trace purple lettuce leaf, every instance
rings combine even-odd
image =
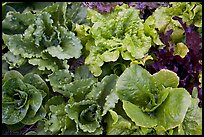
[[[165,35],[162,31],[160,34],[160,39],[166,46],[162,49],[158,49],[158,47],[151,47],[150,52],[150,53],[154,58],[154,60],[146,63],[146,69],[152,73],[152,74],[162,69],[168,69],[174,71],[178,75],[180,79],[179,83],[179,87],[183,87],[187,89],[190,94],[192,94],[193,87],[197,87],[198,91],[198,98],[200,99],[199,106],[202,107],[202,87],[199,87],[199,74],[201,70],[202,72],[202,65],[200,62],[202,59],[202,45],[201,47],[202,41],[201,36],[196,31],[196,27],[192,24],[188,26],[184,23],[183,23],[181,18],[177,17],[173,17],[173,19],[178,20],[182,26],[185,31],[185,37],[186,35],[185,42],[186,46],[189,48],[189,52],[187,54],[184,58],[182,58],[178,55],[174,55],[174,47],[175,43],[172,44],[172,42],[170,38],[171,33],[172,34],[173,30],[170,30],[165,33]]]

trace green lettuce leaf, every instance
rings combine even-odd
[[[128,101],[123,100],[123,107],[128,116],[132,119],[132,121],[136,123],[137,126],[148,127],[153,127],[157,125],[157,119],[155,117],[151,117],[149,114],[142,112],[142,111],[138,106],[133,104],[134,103],[131,103]]]
[[[116,84],[116,91],[119,98],[123,100],[127,100],[131,102],[136,105],[143,107],[147,106],[148,103],[152,101],[152,105],[156,105],[154,95],[156,91],[156,86],[154,82],[154,80],[150,73],[142,68],[141,66],[133,64],[130,68],[125,70],[121,76],[119,78]],[[163,92],[162,94],[164,94]]]
[[[53,74],[48,75],[49,81],[50,81],[50,85],[52,86],[53,91],[58,91],[58,93],[61,89],[62,91],[63,86],[66,84],[70,83],[72,81],[72,77],[68,70],[58,70],[58,71],[51,73]]]
[[[3,123],[10,125],[13,125],[18,123],[22,123],[26,125],[30,125],[44,118],[47,112],[43,109],[42,105],[44,97],[48,95],[49,94],[49,90],[46,84],[40,76],[36,74],[31,74],[31,73],[24,76],[22,74],[15,70],[11,70],[6,73],[3,79],[4,82],[2,86],[2,119]]]
[[[160,41],[158,32],[162,32],[166,33],[168,30],[173,29],[173,32],[170,37],[171,37],[172,40],[177,43],[182,41],[184,37],[183,33],[182,26],[173,20],[172,17],[177,16],[182,18],[185,23],[186,21],[187,25],[193,24],[197,27],[201,27],[202,25],[202,4],[199,2],[171,2],[169,6],[165,7],[161,7],[156,9],[151,16],[150,16],[145,20],[144,27],[145,33],[147,36],[151,36],[153,40],[152,39],[152,44],[163,46],[164,44]]]
[[[65,108],[65,110],[70,119],[74,120],[76,124],[77,132],[80,128],[83,132],[89,132],[91,133],[96,131],[98,127],[101,131],[102,134],[102,128],[100,124],[101,120],[101,112],[100,107],[95,101],[89,100],[84,100],[80,102],[75,102],[71,104],[67,104]]]
[[[116,83],[116,92],[119,98],[123,103],[123,108],[128,117],[130,117],[133,122],[138,126],[149,128],[153,128],[156,126],[162,126],[165,131],[170,130],[177,127],[182,124],[186,115],[188,109],[191,103],[191,97],[189,93],[183,88],[177,88],[179,79],[175,73],[171,71],[167,70],[162,70],[152,75],[142,67],[138,65],[133,64],[123,72],[123,73],[118,79]]]
[[[143,128],[142,128],[136,125],[130,120],[125,118],[113,110],[110,109],[108,112],[109,112],[105,117],[105,122],[107,123],[107,127],[105,132],[107,136],[108,135],[145,135],[149,132],[152,132],[146,128],[147,129]]]
[[[68,130],[69,134],[69,135],[74,134],[75,134],[76,130],[75,126],[72,125],[75,125],[74,121],[73,121],[66,115],[65,108],[66,102],[65,104],[65,99],[63,96],[59,95],[58,96],[54,96],[52,97],[46,102],[45,107],[46,110],[48,115],[47,115],[46,119],[42,122],[41,129],[40,127],[37,129],[40,135],[41,134],[58,135],[64,135]]]
[[[162,69],[158,72],[153,74],[153,76],[155,80],[157,83],[161,83],[166,89],[166,87],[170,87],[174,88],[178,87],[179,83],[179,78],[176,73],[167,69]]]
[[[202,108],[199,108],[198,105],[199,100],[196,98],[191,98],[191,104],[187,111],[186,115],[182,124],[182,126],[183,130],[186,135],[202,135]]]
[[[178,55],[182,57],[183,58],[186,56],[189,51],[188,47],[186,45],[182,43],[177,43],[175,48],[174,55]]]
[[[14,68],[18,68],[24,64],[25,63],[25,59],[18,55],[15,55],[11,52],[9,51],[2,56],[2,60],[4,60],[10,65],[9,68],[10,69]]]
[[[90,29],[86,25],[82,26],[77,25],[76,30],[77,34],[82,40],[84,37],[88,39],[84,41],[86,48],[88,55],[85,60],[85,63],[89,68],[94,75],[95,76],[100,76],[102,72],[101,68],[105,62],[113,62],[117,61],[120,56],[121,55],[124,60],[133,60],[142,58],[148,51],[151,46],[151,39],[144,34],[144,30],[143,21],[139,17],[139,11],[134,8],[130,8],[125,4],[121,6],[117,6],[108,14],[101,14],[94,10],[88,8],[87,18],[93,24]]]
[[[11,67],[18,67],[22,66],[23,59],[33,65],[38,65],[39,70],[45,71],[48,70],[55,71],[59,69],[68,68],[66,63],[68,59],[73,58],[77,58],[81,56],[81,51],[82,47],[81,42],[75,35],[66,25],[68,19],[65,18],[68,17],[67,11],[72,7],[67,6],[67,3],[55,3],[51,5],[48,4],[43,10],[39,10],[34,12],[29,11],[21,13],[13,11],[8,12],[7,15],[3,21],[3,39],[5,44],[8,48],[11,53],[7,53],[5,56],[6,60],[11,64]],[[87,14],[85,13],[84,15],[79,17],[78,19],[83,18]],[[7,56],[11,54],[16,57]],[[8,30],[11,33],[7,33]]]
[[[187,110],[191,103],[191,98],[189,93],[183,88],[166,88],[165,91],[169,91],[169,94],[165,101],[160,105],[156,111],[155,115],[158,119],[159,126],[160,125],[161,125],[167,130],[174,128],[183,122],[185,116],[187,112]]]

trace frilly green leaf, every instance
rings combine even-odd
[[[89,31],[84,31],[85,28],[77,26],[77,31],[78,35],[85,34],[90,37],[91,36],[90,40],[87,40],[86,45],[86,49],[89,53],[85,60],[85,64],[89,67],[94,76],[100,76],[102,72],[101,68],[104,62],[113,62],[117,61],[121,53],[123,60],[132,60],[142,58],[148,51],[151,46],[151,38],[146,36],[144,33],[144,29],[143,22],[139,17],[139,10],[129,7],[125,4],[121,6],[117,6],[108,14],[101,14],[94,10],[88,8],[87,18],[93,24]],[[78,29],[83,29],[81,31]]]

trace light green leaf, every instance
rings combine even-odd
[[[49,75],[48,76],[50,83],[50,84],[55,92],[56,91],[62,90],[63,86],[70,83],[72,81],[72,77],[68,70],[63,69],[65,70],[60,70],[56,71]]]
[[[150,92],[156,90],[154,87],[154,80],[149,72],[142,68],[141,66],[137,65],[132,65],[131,67],[126,69],[119,78],[116,84],[116,92],[118,96],[121,100],[126,100],[136,105],[143,106],[147,105],[149,101],[150,100],[154,100],[153,93]]]
[[[86,49],[89,53],[85,60],[85,64],[89,67],[94,76],[100,76],[102,72],[101,68],[105,62],[113,62],[117,61],[121,53],[123,60],[132,60],[142,58],[148,51],[151,46],[151,38],[146,36],[144,33],[144,29],[143,22],[139,16],[139,10],[134,9],[136,8],[129,7],[125,3],[121,6],[117,5],[109,14],[101,14],[94,10],[88,8],[87,18],[93,24],[89,31],[84,32],[84,29],[89,29],[82,27],[77,27],[78,34],[81,35],[81,33],[85,34],[87,37],[91,37],[90,40],[86,40]],[[83,39],[84,37],[79,36]]]
[[[182,58],[184,58],[187,54],[189,51],[188,47],[184,44],[182,43],[177,43],[175,48],[174,55],[178,55]]]
[[[169,87],[176,88],[179,84],[179,78],[176,73],[167,69],[162,69],[158,72],[153,74],[153,76],[155,80],[157,83],[161,83],[165,88]]]
[[[134,124],[133,122],[124,118],[120,115],[115,112],[115,111],[110,109],[109,112],[105,117],[105,121],[107,124],[107,126],[105,130],[107,136],[108,135],[130,135],[135,133],[136,135],[136,131],[138,134],[138,131],[139,127],[135,125]]]
[[[112,75],[106,76],[100,81],[102,82],[99,82],[95,85],[93,87],[91,92],[86,95],[86,99],[92,100],[96,100],[101,107],[103,107],[106,101],[105,98],[108,98],[106,97],[112,93],[115,88],[115,84],[117,80],[117,75],[113,74]],[[113,102],[116,100],[112,100]]]
[[[61,40],[60,47],[59,45],[57,46],[52,46],[47,48],[48,53],[51,55],[53,56],[51,57],[56,57],[60,59],[67,59],[75,57],[75,58],[79,58],[81,54],[82,45],[81,45],[80,41],[77,37],[76,38],[74,33],[69,31],[63,27],[59,27],[58,30],[60,32]]]
[[[188,135],[202,135],[202,108],[199,108],[198,106],[198,102],[199,102],[198,98],[191,98],[191,104],[187,111],[186,115],[182,124],[182,128],[183,128],[185,134]]]
[[[187,110],[191,103],[191,97],[189,93],[183,88],[166,88],[165,91],[169,91],[169,94],[165,101],[157,108],[155,115],[156,116],[158,120],[158,124],[161,125],[167,130],[177,127],[178,125],[182,123],[187,112]]]
[[[157,120],[153,115],[152,118],[149,114],[142,112],[142,110],[137,106],[128,101],[123,100],[123,108],[128,116],[130,117],[132,121],[136,123],[137,126],[148,127],[153,127],[157,125]]]

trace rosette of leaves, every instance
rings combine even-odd
[[[177,16],[183,19],[184,23],[185,21],[187,25],[193,24],[197,27],[202,27],[202,4],[199,2],[170,2],[168,6],[166,7],[161,7],[156,9],[151,16],[148,17],[145,21],[144,26],[145,34],[152,37],[152,44],[161,45],[159,46],[164,46],[160,39],[159,38],[159,33],[163,32],[164,33],[165,33],[170,30],[173,29],[173,34],[172,32],[171,39],[174,40],[172,41],[177,43],[182,41],[183,38],[184,40],[184,34],[183,36],[184,31],[182,28],[181,24],[180,24],[176,21],[172,19],[175,16]]]
[[[22,66],[26,62],[32,65],[37,66],[39,70],[45,71],[55,71],[55,70],[68,68],[67,61],[71,58],[76,58],[80,57],[81,53],[82,46],[80,41],[71,30],[74,23],[81,23],[85,22],[86,10],[85,8],[81,9],[79,4],[73,4],[71,5],[66,2],[61,3],[54,3],[43,8],[39,10],[31,9],[22,13],[15,11],[15,10],[7,12],[5,18],[2,22],[2,26],[3,34],[2,33],[3,40],[9,51],[3,55],[3,59],[7,61],[11,66],[13,68]],[[75,7],[76,11],[74,11],[73,6]]]
[[[50,95],[49,94],[49,90],[48,87],[45,82],[39,75],[35,74],[29,73],[24,76],[17,71],[13,70],[6,72],[2,81],[2,123],[4,123],[8,125],[14,125],[18,124],[31,125],[44,118],[46,114],[46,112],[43,106],[43,104],[46,100],[46,96]]]
[[[93,24],[92,26],[80,25],[76,26],[75,32],[77,32],[77,36],[81,39],[86,39],[85,44],[86,50],[84,53],[85,57],[85,63],[93,74],[95,76],[100,76],[102,72],[101,68],[104,63],[111,62],[117,62],[117,61],[121,55],[123,60],[127,61],[131,61],[143,58],[148,51],[151,46],[151,38],[145,35],[144,32],[143,20],[140,19],[139,14],[139,10],[134,8],[130,8],[125,3],[121,6],[116,6],[110,13],[106,14],[101,14],[94,10],[88,9],[87,15],[87,19]]]
[[[156,73],[152,75],[142,67],[138,65],[131,65],[129,69],[128,67],[119,78],[116,84],[116,92],[118,96],[122,103],[122,107],[127,116],[138,126],[145,128],[153,128],[156,132],[157,130],[156,134],[160,133],[165,134],[202,134],[202,114],[201,110],[196,103],[198,103],[198,99],[191,97],[187,90],[183,88],[177,88],[179,81],[179,77],[173,72],[166,69],[163,69]],[[194,115],[198,115],[195,118],[190,116]],[[197,114],[193,113],[197,111]],[[194,108],[195,110],[191,109]]]
[[[74,75],[70,74],[68,71],[62,70],[57,71],[48,76],[51,85],[54,91],[60,93],[68,99],[68,103],[67,101],[65,108],[66,115],[69,119],[71,123],[71,127],[66,126],[63,134],[103,134],[102,118],[108,111],[110,109],[115,107],[115,103],[119,100],[115,92],[115,84],[117,79],[117,75],[112,75],[104,77],[100,82],[96,79],[86,66],[79,66],[75,71]],[[60,129],[56,129],[57,131]]]

